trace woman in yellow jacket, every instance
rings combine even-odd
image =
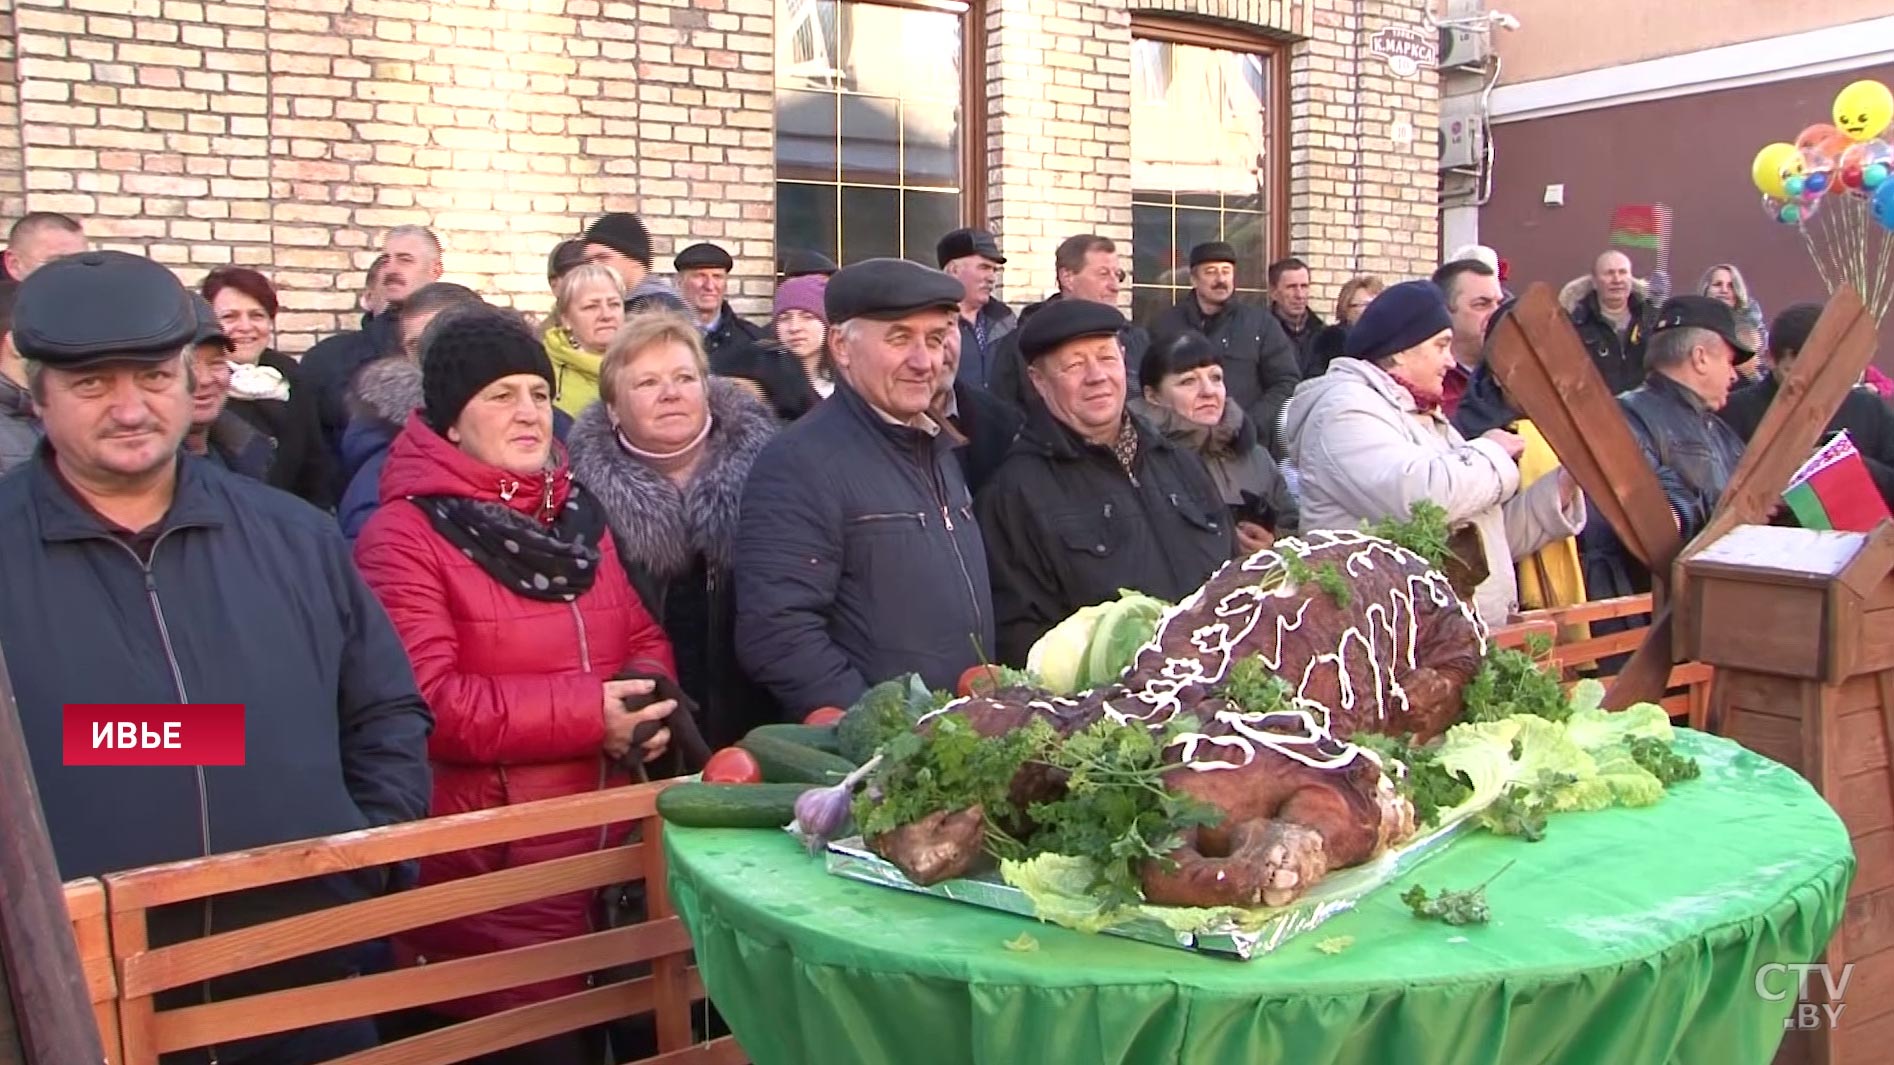
[[[599,370],[607,345],[624,321],[625,311],[622,280],[612,268],[598,263],[583,263],[567,271],[556,283],[554,307],[543,335],[543,342],[554,369],[554,403],[560,409],[575,417],[597,398]]]

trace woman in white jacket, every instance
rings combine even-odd
[[[1347,337],[1346,358],[1334,360],[1325,375],[1303,382],[1285,410],[1284,439],[1287,454],[1300,473],[1302,530],[1349,529],[1384,518],[1407,519],[1414,504],[1427,499],[1446,509],[1449,526],[1475,525],[1484,548],[1489,575],[1476,591],[1474,607],[1487,627],[1502,625],[1519,609],[1513,563],[1554,540],[1576,534],[1586,521],[1583,498],[1567,474],[1543,478],[1521,493],[1516,457],[1524,449],[1521,437],[1497,428],[1470,442],[1461,437],[1441,410],[1442,382],[1451,364],[1451,320],[1443,297],[1432,283],[1412,280],[1385,290],[1368,308]]]

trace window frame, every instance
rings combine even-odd
[[[1289,179],[1290,110],[1289,42],[1258,32],[1182,17],[1132,13],[1131,32],[1132,41],[1145,40],[1263,56],[1267,59],[1265,134],[1268,182],[1266,205],[1269,218],[1264,262],[1256,265],[1257,270],[1290,254]],[[1134,278],[1128,289],[1162,290],[1169,286],[1137,284]],[[1266,275],[1249,287],[1266,293],[1268,288]]]
[[[986,68],[986,27],[985,4],[963,0],[839,0],[837,2],[958,15],[961,22],[960,88],[959,93],[960,136],[956,162],[959,172],[960,226],[987,227],[988,176],[985,164],[988,121],[985,78]],[[772,180],[772,230],[778,227],[773,215],[780,201],[774,190],[783,183],[779,175]],[[772,65],[772,100],[778,90]],[[851,187],[851,183],[838,180],[833,187]],[[772,140],[772,169],[776,149]],[[772,231],[772,243],[780,243]],[[773,138],[775,117],[772,109]]]

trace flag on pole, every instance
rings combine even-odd
[[[1866,466],[1846,431],[1842,431],[1820,449],[1793,476],[1783,498],[1804,528],[1858,532],[1868,532],[1890,518],[1890,513]]]
[[[1617,208],[1612,215],[1609,243],[1613,246],[1639,248],[1658,251],[1667,247],[1670,228],[1669,210],[1662,204],[1643,205],[1627,205]]]

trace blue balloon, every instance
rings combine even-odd
[[[1885,228],[1894,231],[1894,180],[1882,182],[1876,191],[1871,205],[1874,217]]]
[[[1819,195],[1827,190],[1829,181],[1828,176],[1825,172],[1818,172],[1807,174],[1804,188],[1807,192],[1814,195]]]
[[[1890,169],[1887,163],[1875,162],[1863,168],[1862,173],[1862,187],[1871,190],[1880,187],[1890,177]]]

